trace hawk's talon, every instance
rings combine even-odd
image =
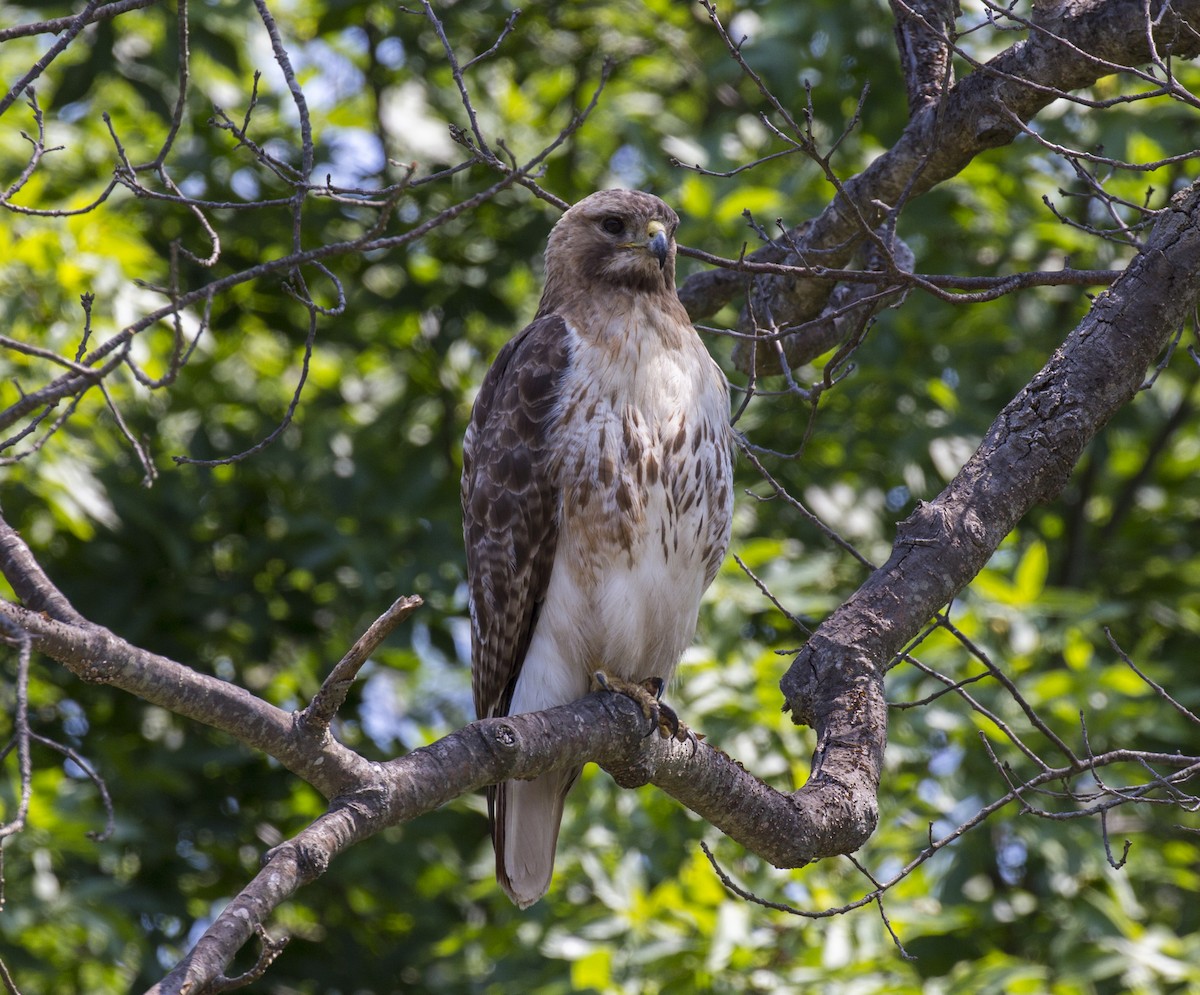
[[[656,700],[661,702],[662,697],[665,690],[665,683],[661,677],[654,676],[646,679],[640,682],[640,685],[653,695]]]
[[[658,706],[657,725],[662,738],[673,738],[680,739],[681,729],[686,730],[686,726],[683,726],[674,710],[662,702],[657,702]]]
[[[610,683],[608,676],[603,670],[597,670],[592,675],[593,690],[603,690],[611,692],[616,692]]]
[[[660,677],[652,677],[639,682],[628,682],[615,677],[601,670],[596,670],[592,676],[594,688],[625,695],[639,705],[643,714],[651,723],[647,737],[657,730],[662,739],[673,738],[681,742],[691,742],[694,755],[698,745],[698,738],[679,718],[674,709],[660,700],[666,684]]]

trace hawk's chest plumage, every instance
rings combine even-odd
[[[560,654],[585,676],[600,668],[631,680],[656,675],[667,679],[692,638],[700,597],[714,577],[728,546],[732,501],[732,484],[728,394],[723,377],[689,326],[683,335],[677,320],[665,325],[660,310],[634,307],[613,315],[606,325],[580,327],[568,320],[570,359],[560,390],[559,412],[551,444],[555,457],[552,473],[560,497],[558,551],[539,621]]]

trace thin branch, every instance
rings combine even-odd
[[[739,447],[745,457],[773,490],[774,494],[799,513],[803,519],[818,529],[828,540],[851,556],[863,566],[870,570],[875,570],[877,566],[860,553],[854,545],[845,539],[785,488],[766,468],[755,453],[750,451],[745,445]]]
[[[907,951],[900,940],[892,925],[884,907],[882,893],[876,895],[875,901],[883,923],[899,953],[904,960],[912,962],[918,959]],[[876,891],[880,892],[881,885],[862,863],[851,854],[846,857],[868,880],[875,887]]]
[[[513,31],[517,20],[523,12],[520,8],[514,8],[492,46],[470,59],[462,68],[463,74],[478,63],[485,60],[497,52],[500,46],[508,35]]]
[[[5,348],[26,355],[47,360],[74,372],[95,382],[99,382],[101,378],[100,371],[83,365],[76,361],[72,361],[49,349],[29,343],[20,341],[5,335],[0,335],[0,348]]]
[[[260,979],[284,950],[290,940],[286,936],[278,939],[272,938],[261,924],[255,926],[254,933],[260,942],[260,952],[255,964],[248,970],[233,978],[227,978],[222,974],[206,986],[206,991],[215,994],[235,990]]]
[[[1109,812],[1103,811],[1099,814],[1103,844],[1107,859],[1111,867],[1115,870],[1120,870],[1125,864],[1132,845],[1132,840],[1124,839],[1122,854],[1119,859],[1114,857],[1111,846],[1109,835],[1107,817]]]
[[[433,27],[440,41],[463,105],[466,112],[475,144],[474,148],[483,161],[495,162],[499,159],[491,150],[481,130],[464,76],[465,70],[475,63],[476,59],[471,60],[466,67],[460,66],[452,45],[446,34],[444,26],[429,0],[421,0],[426,17]],[[494,49],[508,32],[514,20],[522,12],[518,9],[512,13]],[[479,58],[485,57],[493,50],[489,51]]]
[[[28,705],[28,688],[32,641],[30,634],[9,620],[0,618],[0,639],[18,647],[17,674],[14,690],[13,734],[9,742],[0,751],[0,761],[15,747],[18,759],[19,795],[16,812],[7,822],[0,824],[0,845],[5,837],[20,833],[24,830],[32,796],[32,770]]]
[[[309,725],[316,735],[320,735],[341,707],[361,667],[380,644],[405,620],[423,604],[423,600],[417,595],[408,595],[397,599],[384,614],[374,621],[331,671],[307,707],[298,714],[297,721],[302,725]]]
[[[738,566],[755,585],[758,589],[785,618],[802,633],[808,634],[812,631],[802,620],[790,612],[775,595],[771,592],[767,586],[745,563],[737,554],[733,554],[733,558]]]
[[[175,104],[167,133],[154,160],[141,168],[148,170],[155,170],[162,174],[165,161],[174,144],[182,124],[186,106],[189,83],[190,65],[190,40],[188,0],[177,0],[176,19],[176,38],[178,49],[177,91]]]
[[[15,102],[31,83],[39,77],[56,57],[61,54],[92,19],[95,11],[100,6],[101,0],[88,0],[83,10],[77,15],[69,20],[69,24],[63,28],[61,34],[45,53],[12,87],[4,97],[0,99],[0,117]]]
[[[143,469],[143,486],[150,487],[158,476],[158,472],[149,453],[146,448],[134,435],[122,416],[105,383],[101,381],[98,386],[121,433],[131,446]]]
[[[309,307],[309,327],[305,342],[300,373],[290,401],[282,419],[272,431],[252,446],[231,456],[215,459],[201,459],[179,455],[172,456],[172,461],[178,465],[192,465],[210,468],[237,463],[249,458],[264,450],[280,437],[291,423],[298,408],[303,389],[307,381],[316,336],[319,308]]]
[[[984,665],[995,680],[1000,683],[1021,709],[1032,726],[1039,732],[1065,757],[1075,763],[1078,758],[1065,741],[1042,719],[1019,691],[1015,683],[1002,668],[994,664],[986,652],[950,621],[948,613],[939,616],[939,624],[956,638],[977,660]]]
[[[31,733],[30,739],[59,753],[76,766],[92,783],[100,794],[101,802],[105,810],[105,827],[100,831],[88,831],[86,835],[94,841],[101,842],[110,838],[115,830],[115,811],[106,781],[84,757],[72,748],[40,734]]]
[[[1106,625],[1104,632],[1111,647],[1128,667],[1145,683],[1177,711],[1194,724],[1200,725],[1200,716],[1193,712],[1168,693],[1163,686],[1153,680],[1140,669],[1116,641],[1110,630]]]
[[[2,958],[0,958],[0,981],[8,995],[22,995]],[[4,852],[0,849],[0,853]]]
[[[1032,762],[1044,770],[1049,769],[1049,764],[1032,748],[1026,744],[1011,726],[992,710],[983,705],[977,698],[967,692],[965,688],[971,681],[967,680],[956,682],[918,660],[907,649],[900,656],[917,669],[947,686],[945,693],[953,691],[974,711],[991,723],[995,728]],[[996,669],[989,666],[986,674],[977,676],[976,681],[985,676],[996,677]],[[1063,755],[1074,760],[1074,753],[1067,748]],[[926,635],[922,634],[914,643]],[[932,694],[931,699],[938,697]]]
[[[26,24],[0,29],[0,44],[21,37],[28,37],[40,34],[57,34],[74,26],[81,14],[33,22]],[[93,23],[115,17],[125,12],[152,6],[160,0],[116,0],[94,8],[85,23]]]

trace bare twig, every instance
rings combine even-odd
[[[245,986],[260,979],[284,950],[289,942],[289,937],[272,938],[261,924],[257,924],[254,929],[254,934],[260,942],[260,952],[255,964],[248,970],[232,978],[221,975],[209,983],[206,990],[215,993],[231,991]]]
[[[18,760],[19,796],[16,811],[8,821],[0,824],[0,843],[4,838],[23,831],[32,797],[32,766],[30,752],[31,735],[29,726],[28,699],[29,670],[32,647],[32,639],[28,633],[8,619],[0,619],[0,639],[18,648],[17,674],[14,690],[13,734],[8,744],[0,749],[0,761],[15,747]]]
[[[28,37],[40,34],[55,34],[71,29],[82,15],[66,16],[0,29],[0,43],[23,37]],[[152,6],[161,0],[115,0],[95,7],[84,24],[112,18],[129,11]]]
[[[2,958],[0,958],[0,981],[8,995],[22,995]]]
[[[93,18],[94,13],[101,4],[101,0],[88,0],[82,11],[77,15],[62,29],[61,34],[40,59],[15,83],[4,97],[0,98],[0,117],[16,101],[29,85],[33,83],[58,55],[67,49],[78,34]]]
[[[1200,725],[1200,716],[1190,710],[1171,695],[1159,684],[1145,674],[1119,645],[1113,636],[1109,628],[1105,626],[1104,631],[1110,645],[1124,663],[1144,682],[1177,711],[1191,722]]]
[[[332,670],[307,707],[299,713],[297,721],[302,725],[311,725],[315,735],[320,735],[340,708],[360,669],[374,651],[394,629],[424,603],[418,595],[408,595],[397,599],[384,614],[374,621]]]

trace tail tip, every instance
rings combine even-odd
[[[548,892],[550,883],[550,873],[535,875],[527,874],[510,876],[506,868],[497,866],[497,879],[502,889],[514,904],[522,910],[527,909],[541,899]]]

